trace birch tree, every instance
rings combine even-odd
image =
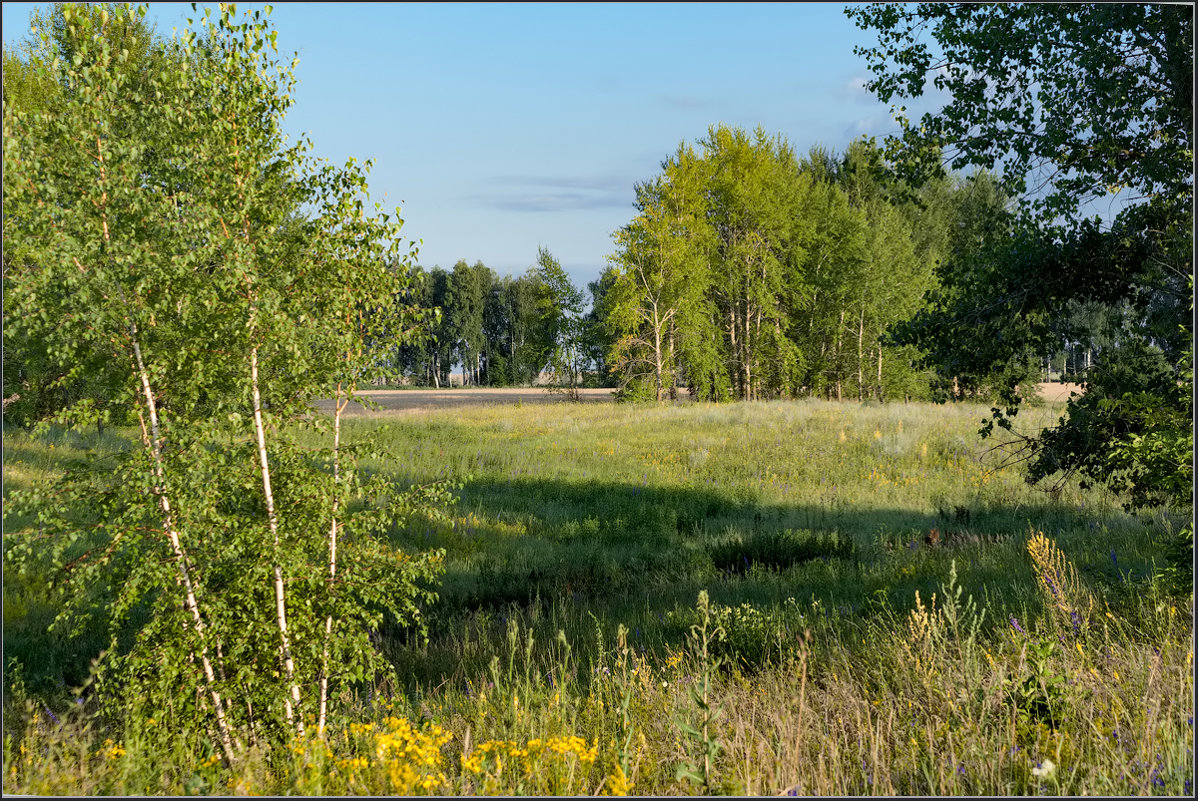
[[[126,49],[108,31],[145,12],[127,7],[85,9],[65,3],[61,14],[77,47],[69,62],[57,57],[46,35],[29,66],[69,88],[52,110],[24,111],[4,104],[5,242],[20,242],[37,267],[12,276],[4,326],[40,343],[60,365],[101,364],[141,443],[109,471],[73,471],[57,484],[14,496],[13,506],[37,514],[40,531],[6,537],[6,556],[17,569],[47,571],[63,584],[69,601],[57,624],[82,624],[91,614],[110,622],[114,638],[102,672],[101,697],[116,705],[131,694],[161,706],[164,726],[209,728],[227,762],[235,761],[245,744],[303,735],[308,713],[325,728],[331,684],[367,680],[385,666],[368,639],[384,618],[415,621],[440,557],[394,553],[376,535],[413,514],[426,514],[449,499],[440,485],[403,493],[377,480],[363,484],[340,433],[340,413],[371,366],[367,344],[384,326],[405,336],[424,319],[417,313],[395,318],[394,300],[403,294],[411,254],[399,249],[399,213],[367,208],[365,167],[319,164],[280,133],[297,63],[280,63],[274,33],[260,11],[239,18],[231,6],[209,13],[173,41],[157,44],[159,68],[135,81]],[[337,397],[330,447],[313,452],[292,434],[316,396],[327,393]],[[97,419],[94,398],[84,398],[57,417],[77,426]],[[115,635],[131,618],[140,621],[133,647],[121,646]],[[366,490],[382,502],[351,513],[349,499]]]
[[[653,181],[637,186],[638,217],[614,235],[618,250],[612,261],[618,266],[609,304],[608,325],[616,335],[609,357],[621,376],[620,393],[636,398],[643,384],[657,403],[676,393],[688,343],[682,341],[701,334],[703,312],[710,275],[708,262],[712,240],[705,201],[706,168],[691,148],[681,147],[667,164],[664,174]]]

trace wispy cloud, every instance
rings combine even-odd
[[[624,176],[578,177],[512,176],[495,176],[486,183],[495,189],[467,196],[466,200],[474,204],[505,211],[528,212],[546,212],[608,208],[627,208],[632,204],[634,180]]]
[[[872,105],[878,103],[876,96],[867,89],[865,85],[869,77],[866,73],[858,73],[849,77],[837,85],[835,89],[835,96],[840,100]]]
[[[664,106],[678,110],[685,111],[699,110],[713,107],[712,99],[693,95],[677,95],[667,94],[658,96],[658,101]]]

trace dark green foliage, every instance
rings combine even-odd
[[[1192,202],[1190,141],[1192,136],[1193,15],[1183,6],[1163,4],[927,4],[908,6],[876,4],[845,9],[860,28],[877,32],[878,46],[858,48],[874,77],[866,84],[883,102],[896,103],[922,95],[929,85],[950,95],[945,108],[904,126],[904,136],[890,144],[903,150],[902,169],[917,179],[940,172],[942,154],[957,169],[970,164],[991,169],[1002,163],[1005,186],[1012,195],[1022,195],[1039,178],[1049,179],[1034,203],[1049,219],[1058,214],[1075,215],[1080,204],[1120,186],[1132,187],[1139,194],[1181,211]]]
[[[1031,728],[1034,733],[1035,723],[1042,723],[1054,728],[1063,725],[1069,702],[1067,680],[1065,676],[1055,671],[1051,663],[1057,650],[1057,644],[1051,640],[1039,639],[1027,645],[1027,665],[1025,674],[1019,679],[1007,677],[1007,698],[1019,718],[1021,734]]]
[[[547,272],[540,254],[538,264],[519,277],[499,276],[479,261],[471,266],[461,259],[450,273],[436,266],[426,273],[419,266],[413,269],[414,292],[402,302],[412,308],[437,308],[442,317],[409,343],[381,342],[376,354],[391,377],[423,386],[447,386],[451,367],[456,361],[465,372],[466,383],[479,386],[526,386],[534,384],[565,344],[573,362],[576,381],[608,381],[602,353],[602,305],[597,297],[590,313],[582,316],[582,296],[559,265]],[[568,371],[562,369],[562,377],[568,385]]]
[[[951,249],[939,272],[942,287],[899,336],[924,348],[942,377],[956,376],[970,388],[996,382],[996,405],[982,432],[1008,429],[1025,393],[1016,393],[1015,384],[1034,374],[1051,354],[1079,344],[1104,346],[1095,364],[1083,374],[1086,396],[1071,403],[1057,428],[1013,440],[1032,461],[1030,480],[1077,473],[1125,493],[1129,504],[1138,507],[1164,502],[1192,509],[1193,108],[1193,13],[1187,7],[1164,4],[923,4],[913,7],[880,4],[846,9],[860,28],[877,31],[878,47],[858,48],[875,76],[866,85],[886,103],[921,96],[928,82],[949,95],[946,105],[914,124],[903,118],[904,134],[887,141],[895,170],[918,183],[942,174],[943,163],[999,170],[1001,193],[1019,200],[1012,214],[993,203],[976,243]],[[1115,215],[1107,224],[1085,213],[1086,204],[1108,198]]]
[[[585,321],[583,317],[583,294],[574,285],[558,260],[546,249],[539,247],[535,272],[543,292],[539,302],[540,324],[545,343],[549,346],[549,357],[545,366],[549,371],[554,385],[575,402],[579,399],[578,390],[582,385],[587,359],[585,345]]]
[[[851,538],[841,536],[836,532],[820,532],[783,530],[762,532],[745,535],[738,534],[709,548],[709,554],[716,569],[722,572],[743,573],[755,567],[773,570],[781,570],[815,559],[852,559],[855,554],[855,544]]]

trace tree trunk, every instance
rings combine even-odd
[[[155,490],[163,516],[163,527],[171,546],[179,581],[185,592],[185,605],[191,617],[200,645],[199,657],[205,683],[212,701],[223,751],[230,765],[236,763],[232,736],[219,691],[215,687],[216,679],[208,654],[206,631],[188,568],[188,561],[178,532],[173,525],[173,515],[165,487],[165,473],[161,449],[161,434],[155,400],[141,352],[136,325],[130,322],[131,339],[146,408],[150,421],[150,432],[146,432],[143,419],[142,427],[145,444],[149,447],[154,466],[156,485]]]
[[[750,304],[746,299],[743,321],[744,331],[742,346],[742,358],[744,373],[745,400],[753,400],[752,367],[751,361],[752,355],[751,348],[753,344],[751,337],[751,326],[752,310]]]
[[[327,718],[328,678],[328,666],[332,635],[333,617],[331,611],[326,618],[324,640],[322,648],[321,675],[318,720],[318,736],[323,737]],[[339,482],[339,447],[341,415],[349,400],[342,402],[342,386],[339,381],[335,401],[334,430],[332,456],[333,480],[335,493]],[[331,598],[335,588],[337,557],[338,511],[337,499],[334,495],[329,540],[329,566],[328,593]]]
[[[674,334],[674,325],[672,320],[667,336],[667,356],[666,363],[671,366],[670,373],[669,394],[669,398],[672,402],[677,401],[678,375],[677,364],[675,355]]]
[[[252,403],[268,522],[273,541],[274,555],[274,583],[277,623],[280,634],[280,653],[287,682],[290,686],[290,697],[284,696],[284,712],[289,725],[293,725],[302,737],[304,731],[304,723],[298,708],[300,698],[299,689],[294,680],[294,664],[291,653],[286,617],[285,590],[280,562],[281,558],[277,516],[271,486],[259,387],[258,364],[258,349],[255,344],[251,350],[250,358]]]
[[[858,344],[858,398],[859,402],[864,401],[864,381],[863,376],[864,354],[863,346],[864,328],[864,320],[865,308],[863,302],[859,319]]]
[[[739,356],[736,315],[734,307],[730,303],[729,308],[729,319],[728,328],[730,340],[730,351],[735,366],[735,361]],[[735,370],[736,381],[740,396],[743,397],[743,387],[740,386],[743,378],[739,368]]]
[[[842,347],[842,337],[844,326],[844,322],[846,311],[842,308],[840,313],[839,324],[837,332],[836,345],[834,357],[834,364],[836,380],[835,384],[836,398],[838,402],[843,400],[842,391],[842,380],[840,359]]]
[[[879,402],[884,402],[884,396],[882,378],[882,346],[880,341],[878,347],[877,372],[877,398]]]

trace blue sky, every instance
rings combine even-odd
[[[297,100],[286,121],[289,132],[310,134],[317,154],[335,161],[373,158],[372,195],[390,208],[401,204],[407,238],[423,240],[420,261],[425,267],[480,260],[500,273],[520,274],[533,263],[539,245],[551,250],[580,287],[597,278],[613,248],[611,233],[633,217],[634,182],[650,179],[681,141],[696,141],[718,122],[783,134],[800,154],[817,143],[839,152],[858,134],[882,136],[896,130],[887,108],[861,88],[867,72],[852,46],[872,43],[843,13],[844,4],[487,4],[275,3],[273,7],[280,51],[299,53]],[[31,9],[43,4],[3,3],[5,46],[24,38]],[[164,35],[185,26],[188,4],[150,3],[150,15]]]

